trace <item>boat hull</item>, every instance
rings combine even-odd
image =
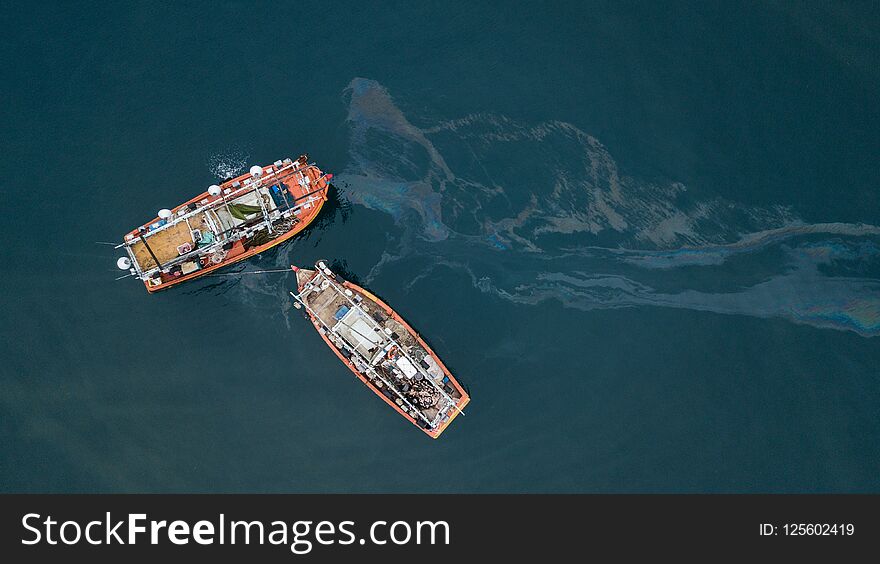
[[[321,338],[340,360],[362,383],[399,414],[430,437],[436,439],[442,434],[470,401],[469,395],[433,350],[415,330],[394,310],[382,300],[367,290],[349,281],[342,281],[339,285],[348,290],[360,294],[382,309],[390,317],[400,324],[415,338],[419,345],[437,364],[460,397],[448,418],[435,428],[430,429],[424,427],[411,415],[405,411],[375,386],[373,382],[362,373],[349,358],[347,358],[331,340],[327,331],[323,330],[321,321],[312,313],[308,311],[308,317],[318,332]],[[302,291],[302,284],[298,289]]]

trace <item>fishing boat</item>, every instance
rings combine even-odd
[[[123,242],[115,248],[124,248],[128,256],[118,258],[117,266],[143,281],[149,293],[156,292],[204,275],[262,252],[287,240],[303,230],[315,219],[326,200],[331,174],[325,174],[313,163],[309,163],[307,154],[295,160],[284,159],[267,166],[254,165],[248,173],[211,186],[204,192],[174,208],[160,210],[157,217],[125,234]]]
[[[434,352],[413,328],[387,304],[368,291],[334,273],[324,261],[318,261],[313,269],[291,267],[296,274],[297,292],[291,292],[297,308],[304,310],[323,340],[356,377],[393,409],[435,440],[462,411],[469,401],[469,396]]]

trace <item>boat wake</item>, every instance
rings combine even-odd
[[[220,180],[226,180],[238,176],[244,172],[248,165],[249,155],[244,151],[240,149],[228,149],[211,154],[208,158],[207,164],[210,172]]]
[[[495,114],[476,114],[427,126],[417,126],[401,111],[382,84],[356,77],[344,91],[350,131],[350,164],[336,179],[347,186],[346,196],[356,204],[391,215],[404,234],[392,242],[364,281],[368,284],[388,263],[418,258],[425,265],[416,280],[442,265],[465,273],[479,290],[522,305],[557,300],[565,306],[582,309],[657,306],[789,320],[813,326],[853,331],[866,337],[880,335],[880,228],[870,225],[833,223],[807,224],[787,206],[755,207],[698,192],[680,183],[644,181],[624,174],[601,142],[571,124],[557,121],[529,125]]]

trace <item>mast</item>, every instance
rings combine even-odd
[[[161,263],[147,242],[143,232],[139,232],[139,237],[145,246],[151,256],[155,262],[157,268],[161,269]]]

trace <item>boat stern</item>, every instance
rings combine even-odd
[[[460,413],[463,413],[463,410],[470,400],[469,395],[464,395],[456,404],[454,411],[446,421],[433,430],[423,429],[432,439],[437,439]]]

